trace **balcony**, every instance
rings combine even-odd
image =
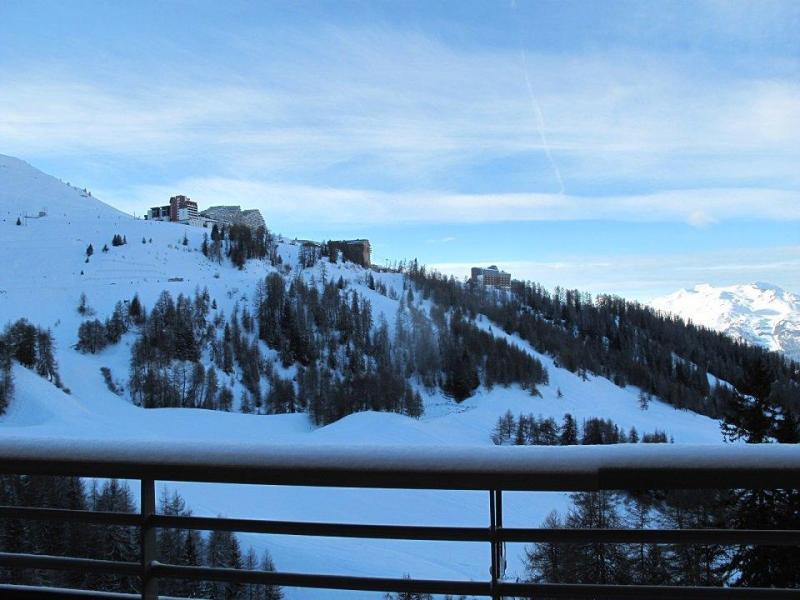
[[[503,491],[553,491],[795,488],[800,486],[800,447],[786,445],[728,446],[625,445],[605,446],[463,448],[347,447],[189,444],[140,442],[122,443],[58,440],[0,440],[0,473],[138,479],[141,487],[140,513],[131,514],[8,506],[0,506],[0,518],[64,521],[136,527],[140,529],[140,559],[138,563],[0,552],[0,567],[101,572],[140,577],[141,594],[133,595],[0,584],[1,598],[158,598],[158,581],[164,579],[218,581],[327,589],[464,595],[491,598],[562,598],[757,599],[800,598],[800,590],[765,588],[734,588],[521,583],[502,580],[504,543],[566,542],[800,546],[800,530],[654,529],[552,529],[503,527]],[[467,542],[488,545],[491,559],[484,581],[431,580],[255,571],[162,564],[155,560],[157,529],[172,528],[309,536]],[[489,527],[374,525],[156,515],[155,481],[301,486],[485,491]]]

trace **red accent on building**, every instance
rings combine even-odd
[[[178,195],[170,198],[170,221],[177,222],[177,221],[186,220],[190,217],[196,217],[198,212],[197,203],[193,201],[191,201],[189,197],[182,195]],[[181,214],[181,209],[186,209],[186,212],[185,216]]]

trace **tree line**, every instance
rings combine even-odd
[[[298,365],[298,404],[307,408],[317,423],[327,423],[359,410],[388,410],[418,416],[422,409],[419,391],[414,390],[411,382],[428,389],[440,388],[459,402],[469,397],[481,383],[491,386],[518,383],[534,392],[536,384],[546,381],[546,372],[539,362],[516,348],[466,322],[458,312],[448,315],[442,312],[426,315],[402,297],[393,333],[385,319],[374,324],[371,303],[354,290],[348,290],[343,280],[323,282],[321,286],[309,284],[299,277],[287,282],[279,273],[269,275],[258,291],[254,310],[259,338],[279,353],[283,366]]]
[[[35,326],[25,319],[20,319],[13,323],[7,325],[0,337],[0,416],[4,413],[10,403],[14,389],[11,368],[13,359],[23,366],[34,371],[40,376],[51,382],[59,388],[64,389],[59,373],[55,356],[53,339],[49,330]]]
[[[65,521],[30,521],[8,518],[0,521],[0,549],[5,552],[78,557],[127,562],[138,562],[140,558],[140,541],[138,528],[113,525],[97,525]],[[137,512],[128,484],[112,478],[100,484],[95,480],[89,483],[77,477],[52,477],[5,475],[0,477],[0,505],[24,506],[123,513]],[[205,535],[195,530],[159,529],[157,533],[157,555],[160,562],[179,565],[274,571],[274,565],[268,551],[259,558],[251,547],[245,553],[235,534],[225,531],[213,531]],[[37,585],[128,593],[140,592],[140,578],[132,576],[74,571],[49,571],[0,567],[0,581],[23,585]],[[284,596],[279,586],[163,579],[159,581],[159,593],[167,596],[198,597],[225,600],[280,600]],[[188,516],[192,513],[176,490],[170,493],[163,489],[159,502],[158,513],[171,516]]]
[[[223,256],[227,257],[238,269],[243,269],[246,261],[250,259],[269,259],[272,264],[277,264],[278,258],[274,237],[264,225],[256,228],[241,224],[223,225],[214,224],[209,237],[205,233],[201,246],[201,250],[204,255],[218,262],[222,261]]]
[[[691,546],[671,544],[539,543],[527,548],[524,559],[530,580],[537,582],[558,583],[705,586],[720,586],[728,582],[730,577],[730,549],[716,545]],[[724,526],[724,514],[718,509],[716,493],[706,491],[648,492],[624,493],[601,491],[571,494],[572,506],[563,517],[554,511],[545,520],[541,527],[601,529],[660,527],[670,529],[692,529]]]
[[[429,315],[413,304],[413,291],[403,295],[393,330],[382,317],[376,325],[370,301],[342,281],[307,282],[301,277],[288,278],[273,272],[258,284],[252,309],[236,305],[227,319],[216,307],[207,290],[197,290],[193,297],[179,295],[176,300],[164,290],[149,313],[136,296],[128,302],[118,303],[108,320],[88,319],[79,326],[77,350],[98,353],[107,344],[117,342],[129,329],[138,332],[131,351],[129,389],[134,403],[146,407],[191,407],[230,410],[236,406],[233,388],[221,380],[236,378],[243,388],[238,404],[242,411],[265,414],[307,411],[317,424],[327,424],[352,413],[365,410],[392,411],[416,417],[423,413],[421,389],[440,389],[459,402],[470,397],[478,387],[517,384],[535,394],[537,385],[547,381],[547,373],[540,362],[515,346],[475,326],[458,310],[446,312],[433,307]]]
[[[560,426],[553,417],[548,417],[520,414],[516,419],[510,410],[499,417],[491,436],[494,445],[601,445],[625,443],[668,443],[667,433],[657,429],[652,433],[639,434],[635,427],[631,427],[627,432],[609,419],[593,417],[583,420],[581,427],[570,413],[565,413]]]
[[[553,356],[557,365],[579,374],[591,373],[608,378],[619,386],[634,385],[678,408],[687,409],[715,418],[722,418],[735,400],[735,391],[724,385],[709,384],[709,374],[741,391],[745,390],[750,371],[763,368],[769,372],[771,399],[794,413],[800,412],[800,366],[778,353],[744,343],[637,303],[606,295],[596,297],[574,290],[556,289],[551,293],[536,283],[513,281],[510,291],[503,291],[463,283],[413,262],[399,266],[424,297],[445,308],[459,308],[472,319],[482,313],[506,332],[519,335],[538,351]]]
[[[758,545],[724,546],[715,545],[597,544],[537,544],[527,550],[526,559],[530,578],[535,581],[584,583],[615,583],[768,587],[800,588],[800,548]],[[788,487],[781,489],[696,490],[687,491],[589,492],[573,495],[573,506],[564,518],[551,513],[543,527],[580,527],[597,528],[630,527],[644,528],[655,525],[666,528],[687,529],[710,528],[792,530],[800,529],[800,491],[794,482],[788,482]],[[748,396],[736,395],[737,409],[727,412],[721,428],[727,440],[751,443],[800,443],[796,420],[772,394],[773,373],[767,362],[748,372],[743,387]]]

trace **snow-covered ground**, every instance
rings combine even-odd
[[[751,344],[760,345],[772,350],[783,352],[789,358],[800,361],[800,296],[767,283],[757,282],[751,284],[717,287],[706,284],[700,284],[691,289],[680,290],[670,295],[652,300],[650,304],[656,309],[676,315],[687,321],[721,332]]]
[[[109,367],[115,379],[126,385],[132,333],[97,355],[81,354],[73,349],[82,317],[76,310],[82,292],[100,319],[110,315],[115,303],[137,294],[148,308],[164,289],[188,295],[205,286],[223,314],[230,315],[235,305],[251,307],[256,284],[274,268],[265,262],[250,261],[242,271],[209,261],[199,250],[205,229],[135,219],[14,159],[0,156],[0,326],[22,317],[53,332],[61,377],[69,395],[22,367],[14,367],[16,394],[7,414],[0,418],[0,434],[3,438],[213,441],[295,444],[355,444],[364,446],[411,445],[430,447],[432,453],[444,446],[492,446],[490,435],[497,419],[507,411],[561,418],[569,411],[578,421],[591,417],[609,418],[626,430],[634,426],[641,432],[663,429],[679,443],[722,443],[718,422],[653,400],[647,410],[639,409],[638,388],[621,389],[602,377],[583,378],[555,366],[551,358],[538,354],[525,342],[482,319],[479,324],[538,357],[549,371],[550,384],[540,387],[541,397],[513,387],[482,390],[460,405],[436,393],[425,395],[425,415],[417,420],[395,414],[368,412],[351,415],[326,427],[315,428],[304,414],[263,416],[189,409],[144,410],[108,390],[99,368]],[[186,484],[176,485],[196,514],[377,523],[488,525],[488,499],[486,493],[385,490],[357,490]],[[489,562],[488,546],[481,544],[377,541],[242,535],[243,542],[270,549],[280,570],[367,575],[486,579]],[[400,303],[367,288],[364,270],[351,264],[321,262],[301,274],[309,280],[343,278],[371,301],[376,323],[381,315],[392,325]],[[538,525],[553,508],[563,510],[568,503],[565,494],[515,494],[508,494],[505,511],[508,524]],[[353,598],[360,594],[292,591],[288,598]],[[298,246],[283,240],[279,248],[285,263],[296,271]],[[510,547],[508,575],[522,576],[521,547]],[[398,294],[404,285],[399,274],[373,273]],[[110,246],[113,234],[125,235],[127,245]],[[85,263],[85,249],[91,242],[95,254]],[[24,219],[45,209],[46,217]],[[152,205],[163,204],[164,198],[153,198]]]

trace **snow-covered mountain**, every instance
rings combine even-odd
[[[717,287],[702,283],[691,289],[684,289],[652,301],[651,305],[656,309],[674,314],[694,323],[723,333],[751,344],[760,345],[769,349],[782,352],[789,358],[800,361],[800,296],[768,283],[758,282],[749,284]]]
[[[633,386],[621,387],[600,376],[570,372],[514,334],[479,316],[476,325],[540,360],[550,377],[535,396],[517,386],[482,388],[460,405],[438,392],[423,392],[424,414],[419,420],[388,412],[360,412],[317,428],[304,413],[263,415],[184,408],[143,409],[133,405],[126,392],[119,395],[108,388],[101,367],[126,387],[135,332],[95,354],[75,350],[79,325],[89,317],[76,311],[83,293],[91,310],[101,319],[110,315],[116,303],[137,293],[145,307],[152,308],[163,290],[192,296],[197,288],[207,288],[219,315],[231,316],[235,306],[250,307],[267,275],[277,272],[304,279],[310,286],[339,279],[371,303],[375,324],[385,318],[391,330],[404,301],[404,277],[401,273],[371,272],[352,263],[331,262],[324,258],[311,267],[301,268],[298,244],[288,240],[278,240],[279,266],[264,260],[248,260],[243,269],[209,260],[200,250],[206,230],[177,224],[138,220],[101,202],[82,189],[71,187],[17,159],[0,155],[0,327],[21,317],[52,332],[61,378],[68,394],[18,364],[13,369],[16,393],[6,414],[0,417],[0,436],[26,438],[173,440],[258,443],[393,445],[456,446],[492,446],[490,434],[499,417],[508,411],[560,419],[569,411],[579,423],[591,417],[609,418],[625,429],[634,426],[641,432],[663,429],[679,443],[719,443],[723,440],[716,420],[653,399],[646,411],[640,408],[639,390]],[[180,491],[195,514],[404,524],[485,525],[485,497],[475,493],[419,491],[278,489],[269,491],[251,486],[214,486],[180,484]],[[280,570],[361,575],[483,579],[487,569],[485,549],[469,544],[424,544],[403,541],[379,542],[339,539],[314,540],[289,536],[241,536],[258,549],[268,546]],[[537,526],[554,507],[563,511],[569,502],[565,494],[512,494],[507,510],[520,525]],[[510,554],[508,577],[524,576],[521,551]],[[319,591],[315,598],[374,597],[378,595]],[[222,376],[238,398],[243,388],[235,373]],[[422,314],[432,302],[417,294],[413,302]],[[264,348],[265,358],[281,369],[276,355]],[[114,235],[127,237],[127,245],[111,246]],[[287,598],[303,598],[303,591],[287,590]],[[86,247],[94,246],[94,254],[87,263]],[[291,368],[280,371],[290,378],[295,371]]]

